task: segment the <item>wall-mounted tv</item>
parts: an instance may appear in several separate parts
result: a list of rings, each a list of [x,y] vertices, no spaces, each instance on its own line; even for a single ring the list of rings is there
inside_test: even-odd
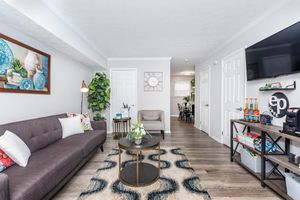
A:
[[[276,77],[281,75],[285,75],[300,72],[300,22],[295,24],[265,39],[251,46],[246,49],[247,81],[258,79]]]

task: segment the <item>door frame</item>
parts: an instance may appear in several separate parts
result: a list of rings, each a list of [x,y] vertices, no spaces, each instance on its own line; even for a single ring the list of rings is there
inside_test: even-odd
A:
[[[223,57],[221,63],[222,65],[221,69],[222,67],[222,87],[221,92],[222,90],[221,99],[221,118],[222,116],[221,125],[222,129],[221,130],[221,143],[225,145],[224,138],[224,115],[225,111],[224,106],[224,85],[225,87],[224,80],[224,66],[225,60],[229,58],[234,56],[235,55],[244,52],[244,54],[247,47],[246,45],[245,47],[241,48],[230,53],[227,56]],[[244,79],[245,81],[243,86],[244,88],[244,99],[246,98],[247,90],[246,92],[247,86],[246,88],[247,82],[246,77],[247,79],[246,68],[244,71]],[[244,60],[246,67],[246,57]]]
[[[138,113],[138,78],[137,80],[138,76],[138,69],[136,68],[110,68],[109,73],[110,81],[110,85],[111,91],[113,87],[112,74],[113,71],[134,71],[135,73],[135,77],[136,83],[135,87],[136,99],[136,106],[135,104],[136,108],[136,109]],[[110,108],[109,113],[110,117],[109,122],[110,120],[110,127],[112,131],[112,120],[114,116],[112,107],[113,107],[112,98],[110,98]]]
[[[201,105],[202,101],[201,84],[201,80],[202,74],[204,71],[208,71],[208,105],[209,103],[208,112],[208,130],[208,135],[211,136],[210,129],[211,120],[210,122],[211,110],[211,65],[209,65],[209,66],[205,68],[200,70],[199,83],[200,81],[199,88],[199,99],[200,105],[199,103],[200,119],[200,127],[199,127],[202,132],[202,120],[201,115],[202,111]]]

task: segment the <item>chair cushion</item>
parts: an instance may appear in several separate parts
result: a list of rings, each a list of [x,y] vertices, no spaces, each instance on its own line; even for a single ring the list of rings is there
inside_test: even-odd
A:
[[[159,130],[164,130],[164,123],[163,123],[159,121],[144,121],[142,122],[146,130],[150,131]]]
[[[89,131],[84,133],[71,136],[67,138],[65,138],[59,141],[60,144],[64,146],[76,146],[81,148],[82,150],[83,156],[86,157],[90,153],[99,145],[105,142],[106,138],[106,131],[104,130],[92,130],[94,131]]]
[[[144,111],[140,111],[142,116],[142,120],[147,121],[156,121],[160,120],[161,111],[155,110],[142,110]]]
[[[155,116],[156,115],[150,116],[152,115],[144,115],[143,118],[144,121],[158,121],[160,119],[159,115]]]
[[[62,145],[58,142],[55,143],[48,146],[48,147],[36,152],[30,157],[28,165],[25,168],[15,165],[7,169],[4,173],[8,175],[9,179],[10,200],[37,200],[41,199],[49,192],[75,168],[79,164],[83,157],[81,148],[74,146],[66,146]]]

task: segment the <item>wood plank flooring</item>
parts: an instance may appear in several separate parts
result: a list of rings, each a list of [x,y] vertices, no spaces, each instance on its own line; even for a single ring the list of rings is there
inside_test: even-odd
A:
[[[192,166],[200,177],[202,186],[208,190],[212,198],[218,200],[225,200],[229,199],[240,200],[253,200],[258,199],[271,200],[280,199],[277,195],[267,188],[263,188],[260,186],[260,182],[238,165],[229,161],[229,148],[223,145],[218,143],[212,139],[206,134],[193,127],[191,124],[187,124],[183,122],[179,122],[176,118],[172,118],[171,123],[172,135],[166,134],[166,139],[162,142],[162,146],[172,146],[181,147],[188,158]],[[78,195],[88,186],[90,178],[93,176],[100,163],[104,160],[110,149],[117,146],[117,141],[112,139],[110,134],[104,146],[104,153],[100,152],[93,157],[77,174],[57,195],[54,199],[59,200],[70,200],[77,199]]]

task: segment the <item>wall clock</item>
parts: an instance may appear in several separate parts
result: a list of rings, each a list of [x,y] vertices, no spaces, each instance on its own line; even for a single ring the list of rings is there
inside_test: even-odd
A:
[[[163,73],[161,72],[145,72],[144,75],[144,91],[162,91],[163,89]]]

